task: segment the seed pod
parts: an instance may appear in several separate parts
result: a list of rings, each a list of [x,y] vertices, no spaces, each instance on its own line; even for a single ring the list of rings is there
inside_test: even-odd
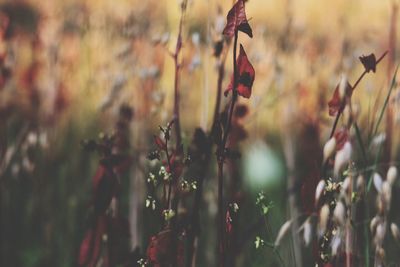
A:
[[[316,188],[315,193],[315,201],[316,205],[317,205],[319,198],[320,200],[321,195],[323,192],[325,188],[325,182],[324,180],[320,180]]]
[[[339,95],[341,100],[343,100],[346,95],[346,92],[348,87],[348,83],[346,75],[342,75],[342,76],[339,86]]]
[[[393,236],[396,240],[400,241],[400,231],[398,227],[395,223],[391,223],[390,228]]]
[[[328,204],[324,204],[326,205],[323,205],[320,211],[319,222],[319,226],[321,233],[323,233],[325,232],[328,220],[330,211],[329,209],[329,205]]]
[[[338,201],[334,210],[333,215],[336,220],[341,224],[343,225],[345,221],[345,208],[344,204],[340,201]]]
[[[391,200],[392,189],[390,183],[388,181],[384,181],[382,184],[382,195],[386,203],[386,205],[389,205]]]
[[[339,248],[341,244],[341,240],[339,236],[337,235],[335,235],[332,239],[331,244],[332,252],[332,256],[333,256],[337,255]]]
[[[375,187],[377,191],[377,192],[381,193],[382,191],[382,185],[383,183],[382,178],[379,173],[375,172],[373,175],[373,182]]]
[[[373,235],[375,231],[379,221],[379,217],[377,216],[376,216],[371,220],[370,225],[370,230]]]
[[[344,145],[343,148],[336,153],[334,168],[334,176],[337,177],[338,177],[340,171],[346,163],[347,164],[350,160],[352,152],[352,148],[351,143],[347,141]]]
[[[323,153],[323,162],[327,162],[325,161],[332,156],[335,151],[336,145],[336,139],[333,137],[329,139],[324,146]]]
[[[376,246],[380,246],[383,242],[385,236],[386,230],[386,224],[383,222],[382,222],[378,224],[376,228],[375,238],[374,239]]]
[[[357,178],[356,187],[357,185],[357,191],[361,193],[364,193],[365,189],[365,180],[363,175],[359,175]]]
[[[275,246],[279,246],[282,239],[286,234],[289,230],[291,226],[291,220],[287,221],[281,226],[281,227],[278,233],[277,237],[275,241]]]
[[[312,235],[312,226],[310,220],[310,218],[308,218],[304,224],[303,238],[304,238],[305,245],[307,246],[311,243]]]
[[[351,184],[351,179],[352,181],[351,177],[347,176],[344,180],[342,184],[341,191],[343,195],[347,196],[347,195],[350,190]]]
[[[394,186],[392,185],[395,183],[397,176],[397,172],[398,172],[396,167],[395,166],[391,166],[388,170],[387,175],[387,180],[390,184],[390,185]]]

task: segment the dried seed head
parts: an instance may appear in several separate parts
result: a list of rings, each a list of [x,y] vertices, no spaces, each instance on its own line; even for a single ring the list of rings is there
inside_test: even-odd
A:
[[[379,222],[379,218],[380,217],[376,216],[371,220],[370,225],[370,230],[373,235]]]
[[[332,156],[335,151],[336,145],[336,139],[333,137],[329,139],[324,146],[323,153],[323,161],[326,162],[326,160]]]
[[[383,215],[386,209],[386,205],[384,201],[384,198],[380,195],[378,195],[376,200],[377,204],[377,210],[378,214]]]
[[[363,175],[359,175],[357,178],[356,187],[357,185],[357,190],[359,193],[363,193],[365,189],[365,180]]]
[[[281,227],[278,233],[277,237],[275,241],[275,246],[279,246],[282,239],[286,234],[289,230],[291,226],[291,220],[287,221],[281,226]]]
[[[381,193],[382,191],[382,187],[383,181],[381,175],[379,173],[375,172],[373,175],[373,182],[375,187],[377,191],[377,192]]]
[[[329,206],[328,204],[324,204],[321,209],[320,211],[319,222],[319,229],[322,234],[325,232],[329,216],[330,210],[329,211]]]
[[[380,245],[376,250],[376,254],[378,258],[378,264],[375,266],[383,266],[383,262],[385,258],[385,251]]]
[[[391,232],[393,236],[396,240],[400,241],[400,231],[398,227],[395,223],[391,223],[390,227],[391,231]]]
[[[325,182],[324,180],[320,180],[316,188],[315,193],[315,200],[316,206],[325,188]]]
[[[397,168],[395,166],[391,166],[388,170],[387,175],[387,180],[392,186],[395,182],[397,177]]]
[[[340,171],[343,167],[345,165],[350,161],[351,156],[352,152],[352,148],[351,143],[347,141],[344,145],[343,148],[336,153],[335,161],[334,166],[334,176],[337,177],[338,177]]]
[[[345,208],[344,204],[340,201],[338,201],[334,210],[333,215],[337,222],[338,222],[343,225],[345,221]]]

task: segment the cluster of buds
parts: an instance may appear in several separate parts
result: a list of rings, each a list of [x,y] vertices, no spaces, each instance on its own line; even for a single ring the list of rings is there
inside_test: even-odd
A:
[[[386,180],[383,180],[381,176],[377,172],[373,173],[372,177],[374,186],[377,192],[376,202],[377,204],[377,213],[375,217],[371,220],[370,225],[370,229],[373,237],[373,241],[375,248],[375,266],[383,266],[385,258],[385,251],[383,245],[384,240],[387,230],[389,224],[387,216],[390,210],[391,199],[392,195],[392,189],[396,181],[397,177],[397,168],[393,166],[389,168],[386,176]],[[390,229],[394,238],[400,240],[399,228],[395,223],[391,223]]]

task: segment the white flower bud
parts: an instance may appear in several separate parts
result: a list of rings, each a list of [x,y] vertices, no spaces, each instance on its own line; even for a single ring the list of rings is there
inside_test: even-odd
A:
[[[379,217],[377,216],[376,216],[371,220],[370,225],[370,230],[372,234],[375,232],[377,226],[379,221]]]
[[[351,156],[352,152],[352,148],[351,143],[347,141],[344,145],[343,148],[336,153],[335,161],[334,166],[334,176],[336,177],[338,176],[340,171],[343,167],[345,165],[350,161]]]
[[[373,175],[373,182],[375,187],[377,191],[377,192],[381,193],[382,191],[382,185],[383,183],[382,178],[379,173],[375,172]]]
[[[345,221],[345,208],[344,204],[340,201],[338,201],[334,210],[333,215],[336,220],[341,224],[343,225]]]
[[[315,201],[316,205],[319,199],[320,199],[321,195],[325,188],[325,182],[324,180],[320,180],[316,188],[315,193]]]
[[[312,233],[312,227],[309,217],[304,224],[303,238],[304,238],[305,245],[307,246],[311,243]]]
[[[390,228],[393,236],[396,240],[400,241],[400,231],[398,227],[395,223],[391,223]]]
[[[393,186],[394,182],[395,183],[397,176],[397,172],[398,174],[397,168],[395,166],[391,166],[388,170],[387,175],[387,180],[390,184],[391,185]]]
[[[390,183],[388,181],[384,181],[382,184],[382,194],[385,200],[386,204],[390,204],[392,189]]]
[[[333,137],[329,139],[324,146],[323,151],[323,162],[327,162],[325,161],[332,156],[335,151],[336,145],[336,139]]]
[[[320,211],[319,222],[320,233],[322,234],[324,233],[326,229],[329,216],[330,211],[329,208],[328,204],[324,204],[326,205],[323,205]]]
[[[341,80],[339,86],[339,93],[340,99],[344,99],[344,98],[346,95],[347,85],[348,83],[346,75],[342,75]]]

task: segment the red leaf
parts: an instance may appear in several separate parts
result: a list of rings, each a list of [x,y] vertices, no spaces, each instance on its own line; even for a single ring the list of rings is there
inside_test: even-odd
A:
[[[340,130],[335,133],[334,137],[336,140],[336,149],[337,151],[341,149],[348,140],[349,139],[348,130],[345,128],[341,128]]]
[[[250,98],[251,94],[252,87],[255,77],[255,71],[252,65],[249,61],[247,56],[242,45],[240,45],[240,50],[239,55],[237,61],[237,73],[238,77],[236,78],[237,90],[238,94],[246,98]],[[233,90],[233,81],[234,77],[232,75],[231,81],[227,89],[225,90],[224,94],[226,97],[230,90]]]
[[[157,145],[159,149],[164,150],[166,149],[166,145],[164,141],[158,136],[154,136],[154,141],[156,145]]]
[[[241,31],[245,33],[250,37],[252,38],[253,37],[252,32],[252,30],[248,22],[246,17],[244,1],[242,0],[238,0],[236,3],[228,13],[227,18],[227,23],[223,31],[223,34],[228,37],[233,37],[237,31]]]
[[[106,223],[106,218],[103,216],[97,218],[97,220],[94,228],[89,229],[86,234],[84,239],[81,244],[78,262],[80,266],[95,266],[97,262],[100,255],[101,248],[102,242],[102,238],[106,231],[107,226]]]
[[[173,259],[171,254],[172,246],[171,247],[172,241],[172,230],[165,230],[160,232],[155,236],[151,237],[149,245],[147,249],[147,257],[151,264],[158,267],[163,266],[167,266],[173,262]],[[176,260],[177,266],[183,266],[184,261],[183,244],[182,240],[178,240]]]
[[[339,90],[340,82],[336,87],[333,95],[331,99],[328,103],[329,111],[329,115],[332,116],[336,116],[339,111],[342,112],[345,106],[343,101],[345,100],[343,99],[341,99],[340,96]],[[347,82],[346,89],[346,95],[347,97],[351,97],[352,93],[352,88],[350,84],[348,83]]]

